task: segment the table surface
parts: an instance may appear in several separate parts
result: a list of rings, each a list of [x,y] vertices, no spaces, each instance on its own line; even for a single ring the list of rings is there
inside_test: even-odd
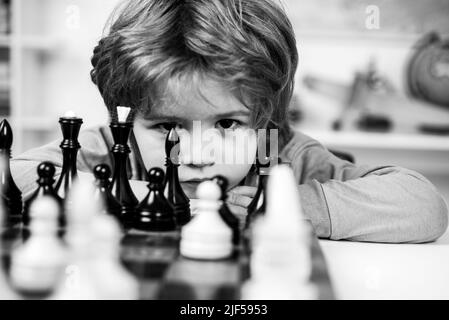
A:
[[[434,242],[422,244],[395,244],[369,243],[342,241],[319,240],[326,259],[335,293],[337,299],[449,299],[449,230],[440,238]]]
[[[312,246],[313,272],[310,280],[319,287],[320,299],[449,299],[449,230],[438,241],[422,244],[391,244],[322,240],[313,239]],[[173,247],[173,242],[163,242],[168,245],[161,244],[157,238],[150,236],[134,236],[124,243],[123,259],[127,265],[140,278],[142,299],[153,299],[157,298],[170,299],[239,299],[239,288],[245,277],[246,262],[244,254],[224,261],[212,261],[208,262],[191,260],[180,257]]]

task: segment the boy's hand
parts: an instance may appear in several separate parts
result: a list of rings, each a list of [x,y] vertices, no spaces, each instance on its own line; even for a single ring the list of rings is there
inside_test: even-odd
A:
[[[228,206],[232,213],[238,217],[241,222],[245,220],[247,213],[247,208],[253,199],[257,189],[256,187],[246,186],[238,186],[228,191],[228,197],[226,202]]]

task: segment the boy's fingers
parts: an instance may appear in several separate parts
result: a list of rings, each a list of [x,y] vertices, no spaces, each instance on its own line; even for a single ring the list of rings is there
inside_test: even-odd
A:
[[[233,192],[249,197],[253,198],[257,190],[257,188],[252,186],[239,186],[235,187],[229,191],[230,193]]]
[[[252,199],[252,198],[233,192],[229,192],[228,195],[227,202],[234,205],[243,207],[245,208],[251,203]]]
[[[241,223],[245,221],[247,213],[246,209],[240,206],[232,205],[233,204],[228,204],[228,206],[231,212],[239,219]]]

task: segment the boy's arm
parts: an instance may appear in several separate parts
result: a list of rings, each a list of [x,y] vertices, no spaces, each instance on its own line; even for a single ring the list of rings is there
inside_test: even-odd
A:
[[[358,166],[336,157],[316,141],[311,139],[306,143],[292,147],[286,153],[287,158],[291,158],[293,170],[300,181],[299,190],[305,214],[311,221],[318,236],[337,240],[344,239],[359,241],[392,242],[423,242],[435,240],[445,232],[448,222],[448,211],[445,201],[432,184],[421,175],[413,171],[393,166],[374,167],[364,166]]]

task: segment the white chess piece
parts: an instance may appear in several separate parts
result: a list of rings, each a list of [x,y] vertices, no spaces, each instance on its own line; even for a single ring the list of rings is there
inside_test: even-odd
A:
[[[95,300],[100,298],[95,286],[93,277],[90,271],[90,267],[92,259],[92,252],[91,248],[92,242],[92,223],[96,216],[102,214],[102,206],[101,199],[95,200],[94,196],[95,188],[91,182],[83,179],[77,179],[74,183],[68,195],[68,199],[71,204],[67,209],[67,228],[65,238],[69,248],[69,260],[65,271],[65,275],[61,280],[55,293],[50,299],[65,300]]]
[[[242,298],[247,299],[311,299],[316,298],[316,290],[309,282],[312,267],[310,245],[309,240],[311,236],[310,226],[305,222],[299,198],[298,188],[292,171],[287,165],[278,165],[272,169],[267,185],[267,209],[265,215],[254,223],[252,235],[252,253],[250,261],[251,279],[242,287]]]
[[[197,191],[198,200],[197,203],[197,215],[187,224],[181,229],[180,254],[188,258],[210,260],[223,259],[231,256],[233,250],[232,239],[232,231],[229,227],[223,220],[219,214],[219,209],[221,204],[220,197],[221,193],[220,189],[216,183],[212,181],[204,181],[198,186]]]
[[[46,196],[38,199],[31,205],[30,210],[31,221],[30,228],[31,234],[28,240],[21,246],[13,252],[11,262],[11,281],[15,289],[26,294],[40,294],[51,293],[55,288],[62,274],[66,262],[67,256],[66,249],[57,234],[59,209],[58,205],[54,199]]]
[[[67,230],[65,238],[70,246],[76,246],[78,242],[90,242],[91,240],[87,235],[91,223],[95,216],[103,213],[104,205],[101,198],[96,199],[94,196],[96,191],[94,186],[91,182],[84,179],[76,179],[68,195],[68,202],[70,205],[66,207]],[[82,246],[86,244],[79,244]]]
[[[139,285],[136,279],[122,264],[120,260],[120,244],[122,232],[120,227],[116,220],[112,217],[107,215],[100,215],[94,218],[92,225],[92,243],[91,247],[92,253],[92,260],[90,266],[90,270],[98,295],[101,299],[112,300],[135,300],[139,299]]]

